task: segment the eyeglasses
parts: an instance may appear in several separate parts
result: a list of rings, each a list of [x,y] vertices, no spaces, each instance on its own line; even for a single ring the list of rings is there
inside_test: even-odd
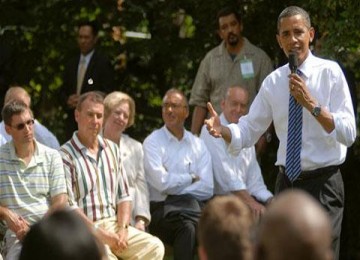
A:
[[[168,109],[170,108],[175,109],[183,108],[187,107],[181,104],[169,103],[163,103],[162,106],[163,109]]]
[[[23,123],[20,123],[14,126],[10,126],[18,130],[19,131],[24,129],[26,125],[31,126],[34,124],[34,119],[29,119],[29,120]]]

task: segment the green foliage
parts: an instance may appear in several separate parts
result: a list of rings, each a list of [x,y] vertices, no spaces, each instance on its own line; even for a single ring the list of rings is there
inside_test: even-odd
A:
[[[0,32],[1,40],[13,49],[15,81],[28,86],[33,98],[34,109],[38,117],[43,121],[61,138],[64,130],[63,121],[58,119],[63,117],[60,100],[55,97],[61,92],[62,74],[66,60],[76,50],[75,33],[75,24],[82,19],[97,20],[100,25],[101,48],[111,57],[117,70],[117,80],[119,88],[135,97],[138,107],[138,118],[136,126],[130,131],[141,140],[154,128],[161,125],[159,107],[161,98],[169,87],[178,87],[189,94],[199,64],[205,53],[218,44],[216,14],[219,9],[227,4],[234,6],[242,13],[244,22],[244,35],[267,52],[276,65],[284,59],[275,39],[277,14],[287,5],[296,4],[296,1],[257,1],[253,0],[243,1],[214,1],[206,2],[198,0],[169,1],[159,0],[130,0],[122,2],[120,12],[114,1],[80,1],[40,0],[36,2],[28,1],[2,0],[0,11]],[[308,10],[316,27],[322,32],[327,32],[327,40],[323,47],[328,55],[341,61],[349,68],[354,70],[360,78],[359,71],[355,69],[358,64],[360,35],[358,18],[360,14],[357,1],[335,1],[331,0],[321,1],[310,0],[302,2],[302,7]],[[126,38],[125,31],[148,33],[151,39]],[[120,28],[120,39],[111,38],[114,26]],[[148,122],[148,118],[155,118]]]

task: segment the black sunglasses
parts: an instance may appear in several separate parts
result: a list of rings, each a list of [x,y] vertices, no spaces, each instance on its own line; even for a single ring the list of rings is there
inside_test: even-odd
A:
[[[30,126],[34,124],[34,119],[30,119],[24,123],[20,123],[14,126],[10,126],[12,127],[20,131],[20,130],[24,129],[26,125]]]

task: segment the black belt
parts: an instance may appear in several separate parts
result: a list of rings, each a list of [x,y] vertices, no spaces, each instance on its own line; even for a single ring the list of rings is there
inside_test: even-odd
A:
[[[306,171],[302,171],[299,176],[296,180],[303,180],[314,179],[322,177],[326,175],[330,175],[335,173],[339,170],[339,166],[326,166],[328,167],[319,168],[314,170]],[[283,174],[287,174],[285,172],[285,167],[283,166],[279,166],[279,172]]]

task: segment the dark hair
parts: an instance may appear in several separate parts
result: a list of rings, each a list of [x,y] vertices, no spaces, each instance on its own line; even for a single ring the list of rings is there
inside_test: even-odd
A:
[[[217,14],[217,24],[219,24],[219,19],[222,17],[227,16],[233,14],[234,14],[238,22],[240,23],[242,22],[242,18],[241,13],[234,8],[230,7],[225,7],[221,9],[220,9]]]
[[[281,19],[288,17],[291,17],[297,15],[301,15],[303,18],[305,22],[305,24],[309,29],[311,26],[311,20],[309,14],[303,9],[297,6],[290,6],[286,8],[280,13],[280,14],[277,21],[277,29],[279,33]]]
[[[19,260],[50,260],[101,260],[104,253],[102,245],[97,240],[87,226],[76,212],[65,210],[57,211],[33,225],[24,240]]]
[[[80,27],[87,26],[91,27],[93,32],[94,36],[97,36],[98,34],[99,29],[98,25],[96,21],[91,21],[83,20],[78,23],[78,27],[80,30]]]
[[[31,117],[33,117],[33,114],[30,108],[23,102],[19,100],[12,100],[5,104],[2,110],[2,116],[3,120],[6,125],[11,125],[11,123],[13,115],[18,115],[28,110],[30,113]]]

